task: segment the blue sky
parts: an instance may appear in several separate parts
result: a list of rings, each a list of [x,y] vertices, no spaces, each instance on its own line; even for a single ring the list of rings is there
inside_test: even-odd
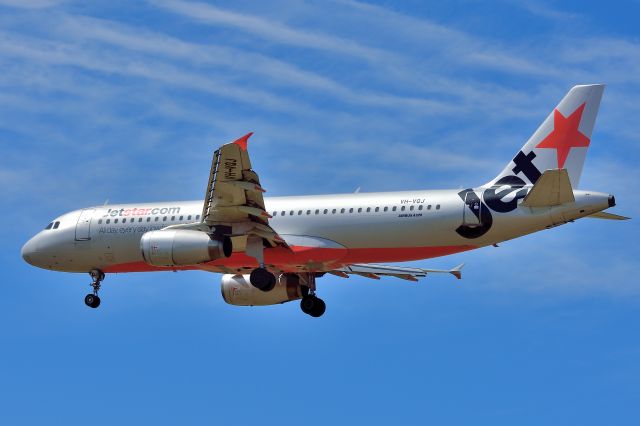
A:
[[[242,308],[225,305],[219,294],[219,276],[200,272],[115,275],[104,281],[101,308],[93,312],[82,304],[89,277],[38,270],[21,261],[19,247],[54,217],[67,211],[94,204],[201,198],[208,173],[211,153],[219,145],[252,130],[251,155],[268,195],[282,195],[456,187],[480,184],[495,176],[573,84],[602,82],[607,84],[580,187],[616,194],[616,213],[640,217],[637,195],[640,121],[640,40],[637,25],[640,3],[511,1],[390,2],[321,1],[219,2],[208,4],[177,0],[80,2],[48,0],[1,0],[0,5],[0,176],[4,224],[1,228],[3,277],[0,283],[0,424],[192,424],[230,422],[241,424],[366,424],[634,424],[640,415],[640,293],[636,219],[622,224],[588,219],[490,248],[415,264],[427,267],[449,267],[465,261],[463,281],[435,275],[414,285],[395,280],[322,278],[319,291],[329,306],[321,321],[302,315],[296,303],[266,308]]]

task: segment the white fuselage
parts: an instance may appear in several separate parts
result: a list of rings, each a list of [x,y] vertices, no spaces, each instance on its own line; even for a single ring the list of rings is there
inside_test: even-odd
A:
[[[264,250],[266,262],[273,269],[285,272],[329,270],[343,264],[377,262],[408,261],[445,255],[489,245],[571,221],[608,208],[610,196],[602,193],[574,191],[575,203],[542,208],[517,207],[508,212],[495,212],[483,202],[476,206],[465,204],[459,190],[400,191],[399,192],[265,198],[266,209],[272,217],[268,223],[292,247],[292,251],[276,248]],[[201,269],[217,272],[245,271],[255,267],[257,261],[243,254],[243,238],[234,238],[234,254],[229,258],[185,268],[156,268],[145,264],[140,249],[140,239],[144,233],[174,225],[199,222],[203,201],[188,201],[101,206],[73,211],[54,219],[52,228],[41,231],[23,247],[23,256],[29,263],[47,269],[72,272],[85,272],[96,269],[108,272],[127,272],[181,269]],[[485,188],[472,190],[482,201]],[[461,231],[461,226],[471,233],[482,234],[470,236]],[[502,200],[508,200],[513,193],[501,194]]]

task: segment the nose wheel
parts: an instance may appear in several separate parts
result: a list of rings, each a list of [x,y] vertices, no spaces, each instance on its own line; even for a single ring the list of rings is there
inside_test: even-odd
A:
[[[84,300],[86,305],[92,308],[97,308],[100,304],[100,300],[99,296],[92,294],[87,294]]]
[[[98,295],[101,286],[101,282],[105,279],[105,275],[102,271],[98,270],[91,270],[89,273],[92,279],[91,287],[93,288],[93,292],[86,295],[84,300],[86,305],[90,307],[95,309],[99,306],[101,301]]]

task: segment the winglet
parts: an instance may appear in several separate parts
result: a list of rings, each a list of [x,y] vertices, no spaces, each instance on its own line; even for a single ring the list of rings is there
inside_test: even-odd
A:
[[[449,272],[450,273],[456,277],[457,279],[461,279],[461,269],[463,268],[464,264],[464,263],[461,264],[451,269]]]
[[[242,150],[246,151],[247,149],[248,139],[253,135],[253,131],[241,137],[233,142],[231,143],[238,145]]]

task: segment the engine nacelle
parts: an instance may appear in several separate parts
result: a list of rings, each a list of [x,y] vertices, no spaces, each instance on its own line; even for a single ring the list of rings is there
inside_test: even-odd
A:
[[[258,289],[251,284],[249,280],[249,275],[240,275],[226,274],[222,276],[221,285],[222,296],[226,303],[233,305],[246,306],[259,306],[279,304],[302,298],[305,292],[308,288],[301,285],[299,276],[295,274],[280,274],[277,278],[276,285],[271,291],[265,292]]]
[[[140,240],[140,247],[144,261],[150,265],[164,267],[193,265],[218,259],[224,257],[229,257],[232,253],[232,243],[230,237],[215,238],[204,232],[193,230],[170,229],[146,232]]]

